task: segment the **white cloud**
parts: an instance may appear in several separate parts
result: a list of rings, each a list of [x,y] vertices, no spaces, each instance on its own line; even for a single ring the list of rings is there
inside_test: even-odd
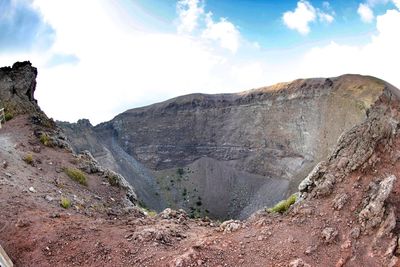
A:
[[[212,18],[212,14],[210,11],[206,16],[206,28],[202,34],[202,38],[213,40],[219,42],[220,47],[230,50],[232,53],[236,53],[240,45],[240,33],[234,24],[230,22],[224,18],[220,18],[220,22],[214,22]]]
[[[298,67],[297,77],[335,76],[347,73],[357,73],[375,76],[383,79],[399,87],[400,85],[400,78],[397,65],[400,60],[400,55],[399,51],[400,43],[400,35],[397,33],[400,26],[400,11],[396,10],[389,10],[384,14],[377,17],[376,24],[377,34],[372,37],[370,42],[364,45],[358,46],[341,45],[335,42],[323,47],[315,47],[305,54]]]
[[[293,11],[288,11],[284,13],[282,18],[285,25],[290,29],[295,30],[304,35],[307,35],[310,31],[310,23],[315,22],[317,18],[322,22],[330,24],[334,21],[334,12],[332,11],[329,13],[321,10],[312,6],[310,2],[304,0],[300,0],[297,4],[297,8]],[[323,7],[328,10],[332,10],[331,9],[329,2],[323,2]]]
[[[320,21],[323,22],[328,23],[328,24],[333,22],[334,21],[334,17],[330,14],[322,12],[319,12],[318,15]]]
[[[368,0],[364,3],[360,3],[357,11],[360,16],[361,20],[366,23],[372,23],[375,17],[374,15],[373,8],[377,5],[385,5],[389,3],[389,2],[393,3],[396,7],[396,8],[400,10],[400,0]]]
[[[366,4],[360,3],[357,11],[360,16],[362,21],[367,23],[371,23],[374,19],[374,17],[373,10]]]
[[[177,4],[177,12],[179,16],[179,21],[178,32],[183,33],[187,32],[190,33],[194,31],[198,25],[198,21],[200,18],[204,13],[203,1],[199,0],[179,0]]]
[[[239,90],[244,90],[249,88],[248,84],[259,84],[261,87],[265,81],[266,76],[265,72],[266,70],[262,63],[256,61],[254,62],[245,62],[232,66],[230,79],[234,79],[242,89]]]
[[[214,41],[219,44],[220,47],[228,50],[235,54],[240,46],[240,32],[236,26],[226,18],[221,18],[215,23],[212,17],[213,16],[212,12],[205,13],[204,4],[203,0],[179,0],[177,3],[177,12],[179,17],[179,21],[177,29],[179,34],[188,34],[195,38],[201,38],[205,40],[209,40]]]
[[[302,0],[297,3],[297,8],[293,11],[288,11],[283,14],[283,20],[287,27],[291,29],[296,30],[300,33],[305,35],[309,33],[310,31],[309,23],[315,21],[316,19],[316,12],[315,8],[308,2]]]

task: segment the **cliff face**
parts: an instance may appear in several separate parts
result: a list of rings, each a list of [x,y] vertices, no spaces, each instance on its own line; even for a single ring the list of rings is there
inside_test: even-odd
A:
[[[61,123],[76,150],[89,149],[101,163],[122,173],[135,186],[139,198],[150,207],[158,210],[166,206],[182,207],[194,214],[205,214],[220,218],[231,217],[246,217],[259,208],[271,205],[293,192],[315,165],[329,155],[341,134],[364,120],[369,109],[389,85],[375,78],[356,75],[346,75],[335,78],[299,80],[235,94],[207,95],[198,94],[183,96],[150,106],[126,111],[112,120],[93,127],[87,123],[69,124]]]

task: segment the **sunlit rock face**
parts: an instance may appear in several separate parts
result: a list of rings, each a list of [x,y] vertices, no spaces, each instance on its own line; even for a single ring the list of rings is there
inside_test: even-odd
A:
[[[244,218],[260,208],[272,205],[295,191],[298,185],[318,163],[329,155],[341,134],[364,120],[369,109],[389,84],[375,78],[356,75],[345,75],[335,78],[324,78],[300,80],[233,94],[206,95],[202,94],[187,95],[145,107],[128,110],[109,121],[93,127],[88,122],[82,121],[76,124],[60,123],[66,132],[77,151],[85,149],[90,150],[101,163],[121,173],[130,180],[143,204],[158,211],[164,207],[185,208],[192,216],[205,215],[218,218]]]

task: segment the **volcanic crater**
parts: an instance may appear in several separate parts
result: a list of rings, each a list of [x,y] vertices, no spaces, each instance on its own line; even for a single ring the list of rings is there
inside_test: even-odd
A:
[[[87,120],[81,120],[76,123],[59,122],[76,152],[90,151],[101,164],[122,174],[133,186],[143,206],[159,211],[167,207],[186,210],[192,217],[207,216],[218,219],[246,218],[259,209],[270,206],[296,192],[299,184],[315,166],[332,152],[342,134],[365,120],[368,110],[390,84],[372,77],[357,75],[345,75],[333,78],[302,79],[232,94],[193,94],[179,97],[145,107],[128,110],[109,121],[94,126]]]

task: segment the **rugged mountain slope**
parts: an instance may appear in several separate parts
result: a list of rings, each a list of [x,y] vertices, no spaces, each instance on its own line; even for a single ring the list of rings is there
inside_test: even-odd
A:
[[[104,170],[86,154],[78,156],[68,151],[68,144],[60,140],[61,134],[41,112],[23,109],[0,130],[0,243],[16,266],[225,266],[392,266],[399,266],[400,176],[400,104],[398,90],[385,83],[385,88],[366,112],[365,119],[342,134],[326,160],[319,163],[300,185],[300,199],[283,214],[269,213],[262,209],[245,221],[229,221],[220,223],[206,219],[189,219],[185,212],[167,209],[153,217],[147,216],[126,199],[126,188],[113,186]],[[63,172],[63,167],[74,167],[82,169],[87,177],[88,185],[82,185],[71,179]],[[215,168],[215,159],[203,158],[188,165],[193,169]],[[71,207],[67,209],[60,208],[61,196],[71,199]],[[36,133],[47,133],[52,146],[42,140]],[[27,108],[36,103],[16,97]],[[0,95],[12,88],[4,86],[0,81]],[[33,161],[23,160],[28,153],[32,155]],[[183,181],[187,171],[177,173]],[[25,62],[25,68],[35,70]]]
[[[319,161],[326,159],[342,133],[364,120],[368,109],[389,85],[375,78],[356,75],[346,75],[336,78],[299,80],[235,94],[207,95],[197,94],[184,96],[149,106],[126,111],[108,122],[92,127],[87,120],[72,125],[61,123],[77,152],[87,148],[103,164],[116,169],[128,178],[145,204],[156,210],[169,206],[176,208],[181,207],[195,214],[203,214],[221,218],[237,217],[244,218],[264,206],[268,206],[294,192],[299,184]]]

